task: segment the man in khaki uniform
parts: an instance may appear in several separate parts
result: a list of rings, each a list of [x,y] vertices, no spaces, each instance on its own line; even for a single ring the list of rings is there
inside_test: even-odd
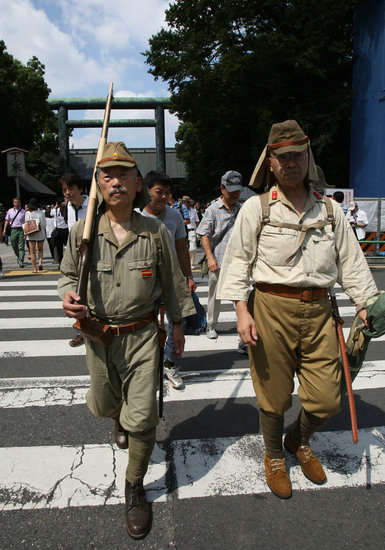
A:
[[[320,484],[327,480],[321,465],[309,446],[309,436],[331,416],[339,411],[341,398],[340,389],[341,376],[337,338],[327,293],[329,288],[339,283],[358,308],[362,321],[366,319],[365,301],[378,291],[361,250],[347,221],[338,205],[312,190],[310,182],[318,180],[309,140],[296,121],[290,120],[272,126],[266,146],[255,169],[250,185],[255,188],[267,187],[269,192],[250,198],[243,206],[238,216],[223,260],[217,298],[236,301],[238,331],[243,341],[249,345],[250,366],[253,383],[260,409],[260,422],[265,444],[265,469],[267,484],[278,497],[287,498],[291,496],[291,483],[287,473],[282,445],[283,414],[291,405],[295,373],[299,382],[298,395],[302,408],[295,428],[286,435],[284,442],[285,449],[295,454],[305,475],[313,482]],[[248,304],[248,290],[251,279],[256,283]]]
[[[158,421],[156,399],[159,376],[159,344],[154,312],[161,297],[172,321],[175,353],[180,357],[184,347],[184,338],[181,326],[181,316],[193,313],[194,308],[169,240],[166,227],[157,220],[145,218],[133,210],[137,207],[143,208],[149,198],[132,156],[121,141],[106,144],[102,158],[98,164],[98,184],[103,200],[96,219],[95,237],[91,249],[91,266],[88,285],[87,306],[80,305],[76,289],[78,278],[79,238],[82,234],[84,220],[77,222],[72,229],[61,265],[62,276],[57,287],[63,300],[63,309],[68,316],[79,319],[88,315],[111,327],[114,334],[112,344],[108,346],[86,339],[87,364],[90,374],[91,386],[87,396],[87,406],[96,417],[110,417],[115,420],[115,441],[120,448],[129,448],[129,460],[126,472],[126,521],[129,534],[136,539],[144,536],[150,528],[150,509],[145,497],[143,482],[155,441],[155,429]]]

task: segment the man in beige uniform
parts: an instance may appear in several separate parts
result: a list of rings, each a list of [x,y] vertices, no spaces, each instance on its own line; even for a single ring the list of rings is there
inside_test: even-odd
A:
[[[284,413],[291,405],[295,373],[299,382],[298,395],[302,408],[295,428],[286,435],[284,442],[285,449],[295,454],[305,475],[313,482],[320,484],[326,481],[325,473],[309,444],[310,435],[340,409],[340,387],[341,375],[337,337],[327,292],[338,281],[360,311],[360,318],[365,321],[367,312],[362,307],[366,300],[378,291],[361,250],[339,206],[313,191],[310,184],[318,178],[308,138],[295,120],[272,125],[267,145],[259,160],[250,183],[255,188],[265,185],[270,189],[267,193],[249,199],[243,206],[238,216],[223,260],[217,298],[236,301],[238,331],[243,341],[249,345],[250,366],[253,383],[260,409],[260,422],[265,444],[265,469],[268,486],[278,497],[287,498],[291,496],[291,484],[286,469],[282,441]],[[248,290],[251,278],[255,283],[254,292],[248,303]]]
[[[120,448],[129,448],[129,460],[126,472],[126,521],[129,534],[135,538],[143,537],[150,528],[150,509],[145,497],[143,482],[155,441],[155,429],[158,421],[156,399],[159,376],[159,349],[157,328],[154,312],[161,296],[173,325],[174,348],[177,357],[183,352],[184,338],[181,326],[181,317],[195,311],[169,240],[166,227],[155,219],[145,218],[132,209],[144,206],[149,199],[148,193],[144,188],[134,160],[122,142],[107,144],[98,166],[98,185],[104,201],[99,210],[91,253],[91,265],[88,288],[87,307],[79,304],[76,288],[78,279],[78,246],[84,220],[77,222],[71,231],[61,268],[62,276],[57,287],[63,299],[63,309],[68,316],[78,319],[84,318],[88,313],[103,323],[113,327],[114,337],[111,345],[105,346],[86,338],[87,365],[91,379],[91,386],[87,396],[87,406],[96,417],[110,417],[115,420],[115,439]]]

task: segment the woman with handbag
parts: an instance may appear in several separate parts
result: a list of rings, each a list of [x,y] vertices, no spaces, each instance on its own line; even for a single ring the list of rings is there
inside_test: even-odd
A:
[[[25,216],[25,223],[23,227],[24,232],[29,248],[33,269],[33,273],[37,273],[43,269],[43,247],[46,234],[45,235],[46,222],[44,212],[38,209],[38,203],[35,198],[31,198],[28,204],[28,210]],[[38,257],[38,267],[37,264],[37,255]]]

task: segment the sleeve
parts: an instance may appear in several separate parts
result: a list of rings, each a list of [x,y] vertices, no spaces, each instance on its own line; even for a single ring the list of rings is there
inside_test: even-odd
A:
[[[220,272],[216,296],[219,299],[247,301],[249,295],[250,281],[250,274],[257,255],[257,236],[261,229],[261,210],[259,197],[251,197],[243,206],[238,215],[226,249]]]
[[[6,214],[5,219],[6,221],[11,222],[10,211],[9,209]]]
[[[160,267],[160,278],[162,290],[162,295],[166,310],[170,318],[174,322],[181,322],[182,318],[196,313],[196,311],[184,277],[181,270],[175,253],[172,247],[166,227],[162,223],[159,230],[162,248],[162,261]],[[172,280],[173,284],[169,284]]]
[[[181,239],[186,237],[186,233],[185,226],[183,222],[183,219],[179,212],[175,210],[171,210],[171,212],[175,212],[176,228],[175,236],[175,240]]]
[[[188,210],[186,206],[182,204],[181,206],[183,218],[186,219],[190,219],[190,215]]]
[[[76,222],[70,232],[64,255],[60,266],[61,276],[58,281],[58,292],[60,297],[63,298],[65,293],[69,291],[76,291],[77,288],[78,278],[77,268],[79,259],[79,254],[77,246],[77,228],[80,222]]]
[[[342,211],[338,208],[334,208],[336,249],[337,255],[337,268],[338,270],[337,281],[343,288],[353,302],[358,308],[362,307],[366,300],[377,292],[377,288],[364,255],[360,246],[348,221],[344,216]]]
[[[213,209],[209,207],[205,212],[199,225],[197,229],[197,234],[201,236],[206,236],[211,237],[214,231],[214,220]]]

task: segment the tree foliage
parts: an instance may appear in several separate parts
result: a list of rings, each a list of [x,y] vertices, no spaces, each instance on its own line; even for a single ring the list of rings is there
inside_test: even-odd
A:
[[[221,174],[228,169],[239,169],[248,178],[265,143],[272,123],[290,118],[298,120],[310,137],[317,162],[324,167],[328,182],[340,185],[348,185],[348,168],[351,98],[352,48],[352,33],[354,9],[358,1],[348,0],[292,0],[180,0],[172,3],[166,12],[167,27],[151,37],[145,56],[151,74],[167,82],[172,96],[172,108],[183,122],[177,134],[179,157],[186,162],[189,185],[202,194],[213,186],[217,186]]]
[[[4,42],[0,40],[0,110],[1,114],[0,137],[0,145],[1,151],[10,147],[19,147],[29,150],[27,158],[27,169],[36,177],[45,183],[51,186],[55,184],[58,174],[58,148],[57,121],[47,102],[50,91],[44,79],[45,67],[34,55],[25,65],[8,53]]]

